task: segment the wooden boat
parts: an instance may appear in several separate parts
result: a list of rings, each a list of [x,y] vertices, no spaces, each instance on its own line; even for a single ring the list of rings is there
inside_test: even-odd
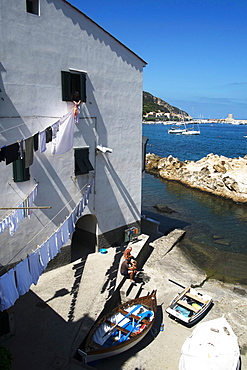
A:
[[[157,302],[156,299],[156,290],[150,295],[134,299],[118,306],[108,314],[104,316],[94,324],[87,337],[84,348],[79,348],[78,353],[82,356],[85,363],[112,356],[119,354],[131,348],[143,339],[151,329],[156,317]]]
[[[201,323],[199,323],[184,343],[181,350],[181,355],[179,365],[179,370],[203,369],[218,370],[235,370],[240,369],[241,363],[239,346],[238,343],[237,338],[227,320],[223,317]]]
[[[172,317],[188,325],[192,325],[202,317],[207,311],[213,303],[211,296],[202,293],[191,287],[187,287],[179,294],[174,298],[170,304],[166,309],[166,312]]]

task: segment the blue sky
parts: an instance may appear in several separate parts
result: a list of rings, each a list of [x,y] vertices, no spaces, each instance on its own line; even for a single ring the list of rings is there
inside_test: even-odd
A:
[[[153,1],[141,0],[127,0],[123,1],[115,0],[97,0],[84,2],[80,0],[70,0],[68,1],[79,9],[146,61],[148,65],[144,68],[143,83],[143,90],[148,92],[187,112],[194,117],[225,118],[228,113],[232,113],[236,119],[247,119],[247,0],[159,0]]]

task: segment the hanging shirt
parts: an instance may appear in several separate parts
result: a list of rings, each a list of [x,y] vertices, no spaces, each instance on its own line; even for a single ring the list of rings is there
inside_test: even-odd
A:
[[[39,250],[40,258],[40,262],[43,268],[43,270],[45,270],[49,261],[50,261],[49,250],[49,243],[50,242],[46,241],[40,246]]]
[[[67,218],[62,225],[61,228],[62,243],[64,244],[67,243],[67,242],[69,238],[68,220]]]
[[[32,283],[36,285],[41,274],[42,274],[43,270],[40,260],[39,250],[38,249],[28,256],[29,269],[32,279]]]
[[[2,311],[7,309],[14,305],[15,301],[19,298],[19,294],[17,290],[14,273],[13,269],[12,269],[0,277],[0,310]]]
[[[28,259],[26,258],[14,267],[13,270],[14,270],[16,274],[17,288],[19,295],[23,295],[27,292],[28,292],[30,287],[32,283],[32,278],[30,272],[29,273]]]
[[[60,250],[63,244],[61,231],[61,227],[55,232],[56,242],[57,252],[60,252]]]
[[[46,151],[46,130],[44,130],[40,132],[39,135],[39,147],[40,153],[42,153]]]
[[[34,151],[37,151],[39,147],[39,133],[35,133],[37,134],[33,135],[33,147]]]
[[[4,156],[6,159],[6,165],[7,165],[17,160],[19,155],[19,145],[17,142],[15,143],[2,148],[1,150],[4,154]]]
[[[57,155],[62,154],[68,151],[73,147],[74,137],[74,117],[72,112],[69,112],[60,120],[59,125],[59,129],[57,132],[56,136],[52,141],[52,147],[51,152],[53,155]]]
[[[25,140],[25,168],[26,168],[30,167],[33,163],[33,137],[30,137]]]
[[[53,233],[49,239],[49,253],[50,259],[52,259],[56,256],[58,252],[56,240],[56,237],[55,232],[54,235]]]
[[[75,228],[73,222],[73,218],[72,213],[71,213],[68,218],[68,227],[69,235],[71,236],[75,230]]]

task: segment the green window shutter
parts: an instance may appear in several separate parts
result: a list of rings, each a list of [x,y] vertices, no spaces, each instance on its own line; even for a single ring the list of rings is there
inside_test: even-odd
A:
[[[86,73],[81,73],[80,76],[80,98],[82,102],[86,102]]]
[[[29,168],[25,168],[25,158],[21,159],[20,158],[13,162],[13,178],[14,182],[22,182],[30,180],[30,177]]]
[[[94,169],[89,159],[89,148],[76,148],[75,151],[75,176],[82,175],[80,174],[85,174]]]
[[[62,100],[65,101],[71,101],[71,83],[70,72],[65,71],[61,71],[61,75],[62,89]]]

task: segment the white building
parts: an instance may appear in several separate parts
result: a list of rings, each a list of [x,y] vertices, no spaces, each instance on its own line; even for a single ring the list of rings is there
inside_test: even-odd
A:
[[[124,241],[124,230],[129,227],[139,227],[141,214],[142,145],[142,73],[146,63],[133,52],[88,17],[65,0],[2,0],[0,16],[1,32],[0,55],[0,154],[1,185],[0,208],[8,208],[1,211],[0,256],[1,266],[9,268],[34,251],[53,235],[72,213],[91,184],[91,191],[88,204],[80,210],[75,233],[70,236],[73,241],[70,253],[70,240],[63,244],[61,251],[54,260],[61,258],[68,262],[81,255],[85,247],[93,251]],[[30,139],[37,139],[46,128],[48,133],[55,128],[54,124],[67,114],[74,106],[71,95],[77,91],[82,101],[78,122],[74,126],[74,136],[73,147],[63,154],[53,155],[54,142],[47,142],[45,151],[41,153],[41,142],[37,151],[32,151],[34,163],[30,164]],[[23,203],[37,185],[38,192],[33,205],[32,215],[17,222],[14,207],[27,206],[27,202]],[[23,159],[20,149],[23,142],[27,157]],[[98,145],[109,148],[106,152],[97,149]],[[15,215],[12,221],[7,217]],[[0,274],[4,273],[3,267]]]

